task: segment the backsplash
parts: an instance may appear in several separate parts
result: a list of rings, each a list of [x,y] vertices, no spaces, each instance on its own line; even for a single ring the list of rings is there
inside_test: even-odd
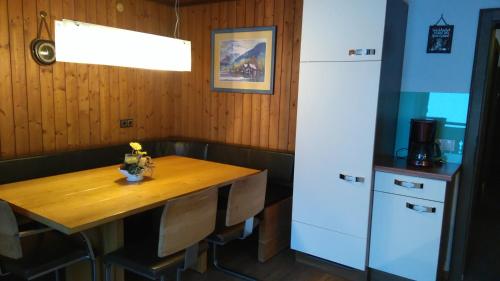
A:
[[[443,157],[445,161],[455,163],[461,163],[464,137],[466,125],[469,97],[469,93],[453,93],[431,92],[402,92],[400,98],[399,112],[396,137],[395,154],[398,156],[406,156],[407,152],[410,126],[410,120],[413,118],[430,118],[438,120],[436,139],[440,141],[441,149],[443,153]]]

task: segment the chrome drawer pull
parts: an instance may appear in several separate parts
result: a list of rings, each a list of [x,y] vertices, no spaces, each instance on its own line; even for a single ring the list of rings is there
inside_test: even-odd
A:
[[[339,178],[348,182],[355,183],[363,183],[364,181],[364,177],[357,177],[343,174],[339,174]]]
[[[407,202],[406,204],[406,208],[408,208],[421,213],[434,213],[436,212],[436,208],[434,207],[429,207],[412,204]]]
[[[424,185],[423,183],[416,183],[403,181],[395,179],[394,182],[394,184],[402,187],[408,188],[419,189],[423,189]]]

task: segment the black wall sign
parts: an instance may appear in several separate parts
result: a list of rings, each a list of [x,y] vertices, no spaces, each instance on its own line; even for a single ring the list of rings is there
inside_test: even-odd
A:
[[[429,27],[428,42],[427,49],[427,53],[451,53],[454,25],[448,25],[444,19],[442,14],[441,17],[436,24]],[[438,25],[442,20],[444,25]]]
[[[427,49],[427,53],[451,53],[452,42],[454,26],[452,25],[434,25],[429,27],[428,44]]]

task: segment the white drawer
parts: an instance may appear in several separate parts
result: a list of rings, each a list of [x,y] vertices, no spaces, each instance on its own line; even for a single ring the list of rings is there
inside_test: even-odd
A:
[[[444,181],[430,179],[403,175],[376,171],[374,187],[375,190],[385,192],[413,197],[441,202],[444,202],[446,191],[446,182]]]
[[[291,248],[298,251],[302,252],[324,259],[338,263],[343,265],[361,270],[365,270],[366,262],[367,242],[367,238],[360,238],[348,235],[307,224],[295,221],[292,221],[292,231]]]
[[[380,192],[374,192],[370,249],[369,267],[417,281],[427,281],[436,280],[440,245],[444,203],[413,198]]]

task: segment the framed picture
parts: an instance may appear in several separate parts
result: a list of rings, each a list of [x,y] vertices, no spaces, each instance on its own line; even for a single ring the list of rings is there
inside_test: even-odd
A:
[[[211,42],[212,59],[211,68],[211,91],[271,94],[273,93],[274,82],[275,40],[276,27],[267,27],[245,28],[213,30]]]

